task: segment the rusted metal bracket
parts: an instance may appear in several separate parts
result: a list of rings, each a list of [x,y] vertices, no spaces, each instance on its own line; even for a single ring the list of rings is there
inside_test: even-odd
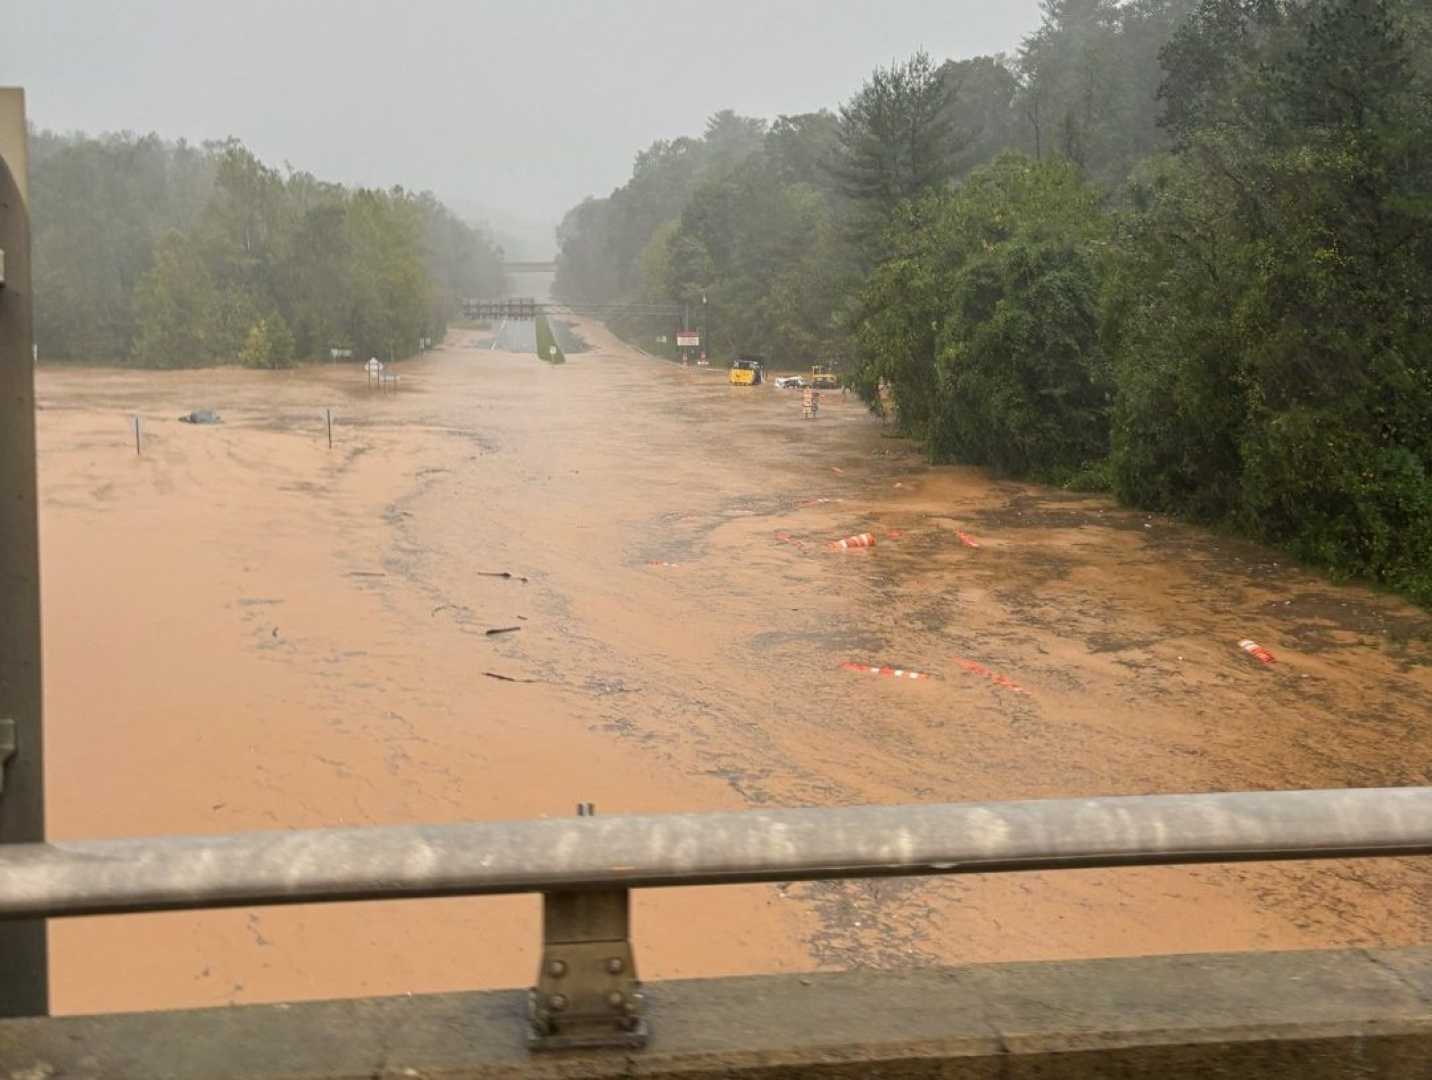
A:
[[[16,725],[14,719],[0,717],[0,796],[4,793],[5,768],[10,759],[15,755],[17,746],[16,739]]]
[[[647,1044],[648,1028],[641,1014],[642,999],[630,937],[630,890],[622,888],[600,890],[543,892],[543,948],[537,984],[530,993],[530,1049],[553,1050],[606,1047],[641,1048]],[[589,816],[595,811],[590,803],[579,805],[579,815]]]

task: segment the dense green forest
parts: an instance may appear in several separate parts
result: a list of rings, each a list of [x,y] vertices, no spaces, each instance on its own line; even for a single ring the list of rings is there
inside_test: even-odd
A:
[[[31,182],[37,342],[44,358],[89,361],[127,360],[144,366],[179,367],[230,361],[271,368],[326,354],[331,347],[352,348],[356,357],[411,354],[422,337],[439,338],[460,297],[501,292],[501,254],[485,234],[462,221],[429,194],[346,188],[302,172],[269,168],[235,140],[196,146],[125,134],[94,137],[36,132],[31,137]]]
[[[1116,493],[1131,504],[1231,526],[1340,573],[1362,575],[1432,603],[1432,15],[1427,4],[1371,0],[1044,0],[1042,25],[1011,55],[937,64],[922,54],[875,72],[836,110],[763,122],[720,112],[700,137],[660,142],[638,155],[631,180],[610,195],[575,206],[560,226],[559,292],[568,299],[611,304],[708,300],[716,350],[767,352],[789,366],[834,359],[868,402],[928,447],[932,460],[987,464],[1008,474]],[[617,315],[619,331],[653,333],[639,314]]]

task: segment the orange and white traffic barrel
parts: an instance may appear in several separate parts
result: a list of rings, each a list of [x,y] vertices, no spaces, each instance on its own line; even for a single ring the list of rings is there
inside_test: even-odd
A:
[[[932,678],[932,674],[898,668],[887,665],[869,665],[847,661],[840,665],[840,669],[856,673],[910,680],[926,680]]]

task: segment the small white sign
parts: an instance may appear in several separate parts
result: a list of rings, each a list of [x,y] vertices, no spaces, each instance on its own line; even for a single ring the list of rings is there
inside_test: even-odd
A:
[[[375,374],[381,372],[384,366],[375,356],[367,362],[366,367],[367,371],[371,374]]]
[[[676,340],[678,347],[698,347],[700,344],[700,334],[694,331],[682,331],[677,333]]]

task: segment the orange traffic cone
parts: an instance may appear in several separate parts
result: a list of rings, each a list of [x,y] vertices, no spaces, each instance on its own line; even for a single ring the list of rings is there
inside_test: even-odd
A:
[[[1251,639],[1244,639],[1238,643],[1241,648],[1264,664],[1274,664],[1274,657],[1269,651]]]

